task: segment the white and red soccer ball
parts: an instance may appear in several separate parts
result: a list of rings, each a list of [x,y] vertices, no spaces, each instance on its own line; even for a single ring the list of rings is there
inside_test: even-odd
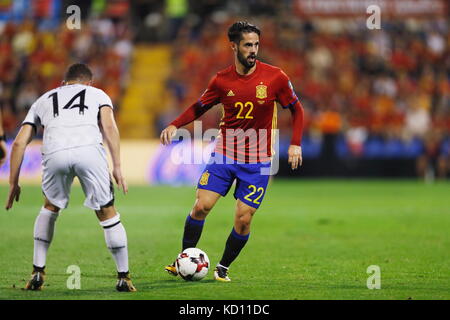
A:
[[[175,264],[177,272],[184,280],[189,281],[197,281],[203,279],[207,275],[209,268],[210,263],[208,257],[205,252],[197,248],[186,248],[183,252],[179,254],[176,260]]]

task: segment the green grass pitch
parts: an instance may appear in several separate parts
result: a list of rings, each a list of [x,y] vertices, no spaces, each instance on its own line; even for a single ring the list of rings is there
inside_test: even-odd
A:
[[[94,214],[82,206],[83,196],[80,187],[73,187],[70,206],[58,218],[55,234],[48,256],[46,286],[42,292],[28,292],[21,290],[31,271],[33,243],[32,234],[35,217],[41,206],[42,198],[39,187],[23,186],[21,200],[9,213],[2,209],[0,213],[0,299],[249,299],[450,299],[450,183],[442,182],[428,185],[418,181],[354,180],[288,180],[276,179],[271,182],[261,208],[255,215],[249,242],[230,270],[231,283],[219,283],[212,280],[212,269],[205,279],[199,282],[188,282],[168,276],[162,268],[174,259],[180,248],[184,221],[194,202],[195,189],[191,187],[131,187],[127,196],[117,194],[116,204],[128,234],[130,267],[137,293],[115,293],[115,267],[109,252],[105,247],[103,232]],[[220,258],[233,222],[234,200],[231,193],[220,200],[207,219],[198,247],[205,250],[214,266]],[[81,270],[81,290],[68,290],[66,284],[69,276],[66,272],[69,265],[78,265]],[[381,268],[381,289],[368,290],[367,285],[367,269],[372,264]],[[2,202],[6,198],[7,186],[1,186]]]

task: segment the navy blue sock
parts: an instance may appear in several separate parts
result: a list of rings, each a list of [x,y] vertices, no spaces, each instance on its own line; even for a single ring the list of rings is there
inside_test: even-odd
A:
[[[249,238],[250,234],[245,235],[241,235],[236,232],[233,228],[227,240],[224,252],[219,264],[223,266],[228,268],[231,263],[236,259],[240,252],[247,242]]]
[[[193,219],[189,214],[188,216],[185,223],[182,245],[182,251],[183,251],[187,248],[196,247],[197,244],[200,238],[205,220],[201,220]]]

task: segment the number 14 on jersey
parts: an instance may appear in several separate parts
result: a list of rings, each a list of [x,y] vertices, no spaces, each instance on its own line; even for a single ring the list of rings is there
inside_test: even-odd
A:
[[[86,89],[84,89],[72,97],[69,101],[63,108],[64,109],[68,109],[79,108],[79,114],[84,115],[84,110],[89,108],[83,103],[85,103],[85,99]],[[59,109],[58,96],[56,91],[47,97],[53,99],[53,114],[56,118],[59,114]],[[72,105],[78,97],[79,99],[79,103],[77,104]]]

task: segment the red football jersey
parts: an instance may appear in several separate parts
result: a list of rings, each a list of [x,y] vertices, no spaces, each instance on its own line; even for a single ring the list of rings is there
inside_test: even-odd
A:
[[[223,114],[220,124],[220,131],[215,151],[226,155],[236,160],[248,162],[261,161],[269,161],[273,153],[272,146],[274,135],[273,129],[277,129],[277,100],[283,108],[289,108],[297,103],[298,99],[286,74],[279,68],[257,61],[255,70],[252,74],[245,76],[237,73],[234,65],[219,72],[211,79],[207,89],[197,103],[206,108],[219,103],[223,103]]]

